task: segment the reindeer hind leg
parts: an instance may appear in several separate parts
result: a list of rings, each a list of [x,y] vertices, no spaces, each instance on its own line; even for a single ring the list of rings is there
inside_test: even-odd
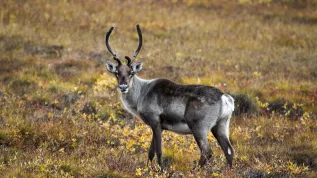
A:
[[[233,163],[234,151],[229,139],[229,129],[230,117],[227,118],[224,118],[219,121],[218,122],[211,130],[213,134],[217,140],[223,151],[226,157],[228,163],[231,169]]]

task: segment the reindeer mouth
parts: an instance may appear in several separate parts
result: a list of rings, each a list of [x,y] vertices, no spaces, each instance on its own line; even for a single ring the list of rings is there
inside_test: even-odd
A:
[[[128,89],[120,89],[120,92],[125,94],[129,92],[127,91],[130,89],[126,88]]]
[[[119,84],[119,86],[118,87],[121,93],[127,93],[129,89],[129,88],[127,84]]]

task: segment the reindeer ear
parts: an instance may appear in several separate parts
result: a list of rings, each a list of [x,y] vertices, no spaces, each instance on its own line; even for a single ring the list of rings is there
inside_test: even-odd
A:
[[[143,63],[142,62],[138,62],[134,64],[133,63],[132,68],[133,72],[136,73],[140,72],[142,69]]]
[[[116,67],[117,69],[116,65],[109,61],[106,62],[106,67],[109,72],[114,73],[116,72]]]

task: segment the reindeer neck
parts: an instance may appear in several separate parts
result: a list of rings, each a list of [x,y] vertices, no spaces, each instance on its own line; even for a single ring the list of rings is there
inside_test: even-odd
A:
[[[136,108],[137,103],[140,97],[142,92],[142,87],[144,90],[144,86],[148,84],[151,80],[146,80],[139,77],[135,75],[132,80],[132,84],[129,89],[128,93],[124,94],[121,93],[121,99],[125,107]]]

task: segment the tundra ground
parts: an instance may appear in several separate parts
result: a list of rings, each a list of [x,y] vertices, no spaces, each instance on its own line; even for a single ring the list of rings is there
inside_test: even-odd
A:
[[[246,0],[233,1],[175,0],[150,1],[146,0],[131,1],[71,0],[44,1],[38,0],[30,1],[13,0],[0,2],[0,173],[0,177],[187,177],[317,177],[317,171],[317,36],[317,2],[313,0],[302,1]],[[211,133],[209,138],[213,153],[213,158],[205,168],[192,170],[199,158],[199,150],[192,136],[183,136],[168,132],[163,132],[163,157],[166,168],[163,172],[157,171],[155,162],[150,167],[146,167],[147,153],[151,138],[151,131],[139,119],[135,120],[123,109],[119,99],[114,77],[106,73],[105,60],[112,60],[104,44],[104,33],[113,25],[117,27],[111,37],[112,48],[122,56],[132,55],[137,46],[137,34],[134,26],[138,23],[143,31],[144,43],[137,60],[144,62],[144,69],[140,76],[148,79],[162,77],[181,83],[201,84],[216,86],[235,97],[237,110],[230,126],[231,140],[236,153],[232,170],[228,171],[224,155]]]

